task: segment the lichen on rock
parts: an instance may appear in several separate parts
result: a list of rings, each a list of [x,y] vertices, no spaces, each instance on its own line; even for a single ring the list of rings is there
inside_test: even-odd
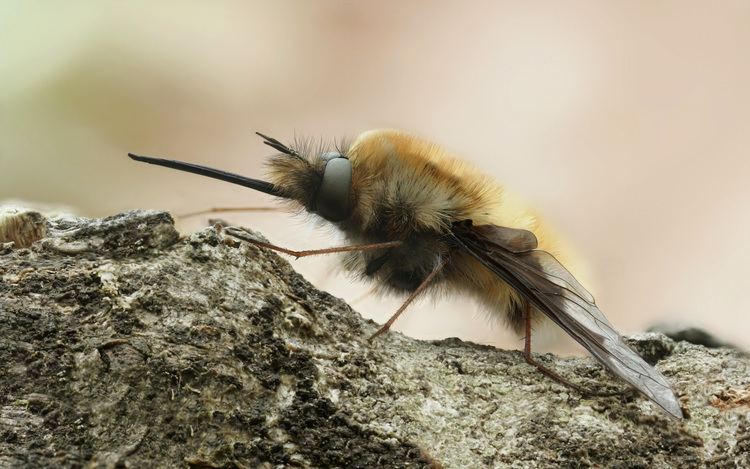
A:
[[[589,387],[624,391],[614,397],[584,397],[547,379],[525,363],[520,353],[451,339],[423,342],[392,332],[370,344],[367,339],[377,328],[340,300],[314,288],[276,254],[227,236],[214,226],[181,238],[167,212],[133,211],[102,219],[55,217],[46,219],[45,237],[26,247],[4,245],[0,253],[0,467],[82,466],[173,467],[530,467],[685,467],[750,465],[747,450],[750,424],[748,358],[729,348],[709,349],[653,333],[631,337],[629,341],[672,381],[689,418],[676,422],[603,370],[593,359],[540,356],[539,360]]]

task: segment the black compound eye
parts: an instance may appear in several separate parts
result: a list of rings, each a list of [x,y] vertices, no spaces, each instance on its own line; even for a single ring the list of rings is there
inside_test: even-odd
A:
[[[329,152],[320,156],[327,161],[325,168],[321,184],[316,197],[316,207],[315,211],[324,218],[330,221],[341,221],[349,217],[351,213],[350,196],[352,181],[352,170],[351,163],[347,158],[340,154],[335,152]]]

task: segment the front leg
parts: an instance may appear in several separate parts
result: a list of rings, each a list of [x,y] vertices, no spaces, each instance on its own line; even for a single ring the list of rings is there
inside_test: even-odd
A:
[[[224,231],[231,236],[258,246],[293,256],[297,258],[319,255],[336,253],[366,251],[391,248],[397,247],[403,244],[401,241],[391,241],[387,242],[345,246],[311,250],[307,250],[297,251],[257,240],[251,237],[245,232],[234,229],[228,229]]]

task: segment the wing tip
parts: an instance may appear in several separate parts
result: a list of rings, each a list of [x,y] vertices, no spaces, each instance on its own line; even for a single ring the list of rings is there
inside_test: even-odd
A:
[[[663,400],[660,402],[656,402],[663,410],[673,418],[680,421],[684,420],[684,415],[678,399],[672,394],[671,399]]]

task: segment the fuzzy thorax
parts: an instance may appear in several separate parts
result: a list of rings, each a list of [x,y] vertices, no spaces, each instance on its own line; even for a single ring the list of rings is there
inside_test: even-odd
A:
[[[468,256],[453,251],[446,237],[454,221],[472,220],[475,225],[489,224],[532,231],[538,238],[539,248],[551,253],[568,266],[571,262],[561,251],[558,241],[527,206],[490,178],[464,162],[454,158],[437,145],[405,133],[393,130],[376,130],[363,133],[350,145],[340,147],[336,150],[348,158],[352,166],[352,182],[349,194],[352,210],[348,219],[335,223],[351,243],[374,243],[397,240],[404,242],[404,246],[384,252],[363,252],[345,256],[345,267],[390,289],[399,292],[411,292],[445,256],[450,256],[450,261],[435,285],[471,294],[515,328],[520,327],[521,311],[524,303],[512,289]],[[297,156],[280,155],[270,160],[270,176],[274,184],[282,189],[289,198],[309,211],[314,210],[314,201],[323,177],[326,162],[321,156],[332,149],[306,147],[297,150]]]

